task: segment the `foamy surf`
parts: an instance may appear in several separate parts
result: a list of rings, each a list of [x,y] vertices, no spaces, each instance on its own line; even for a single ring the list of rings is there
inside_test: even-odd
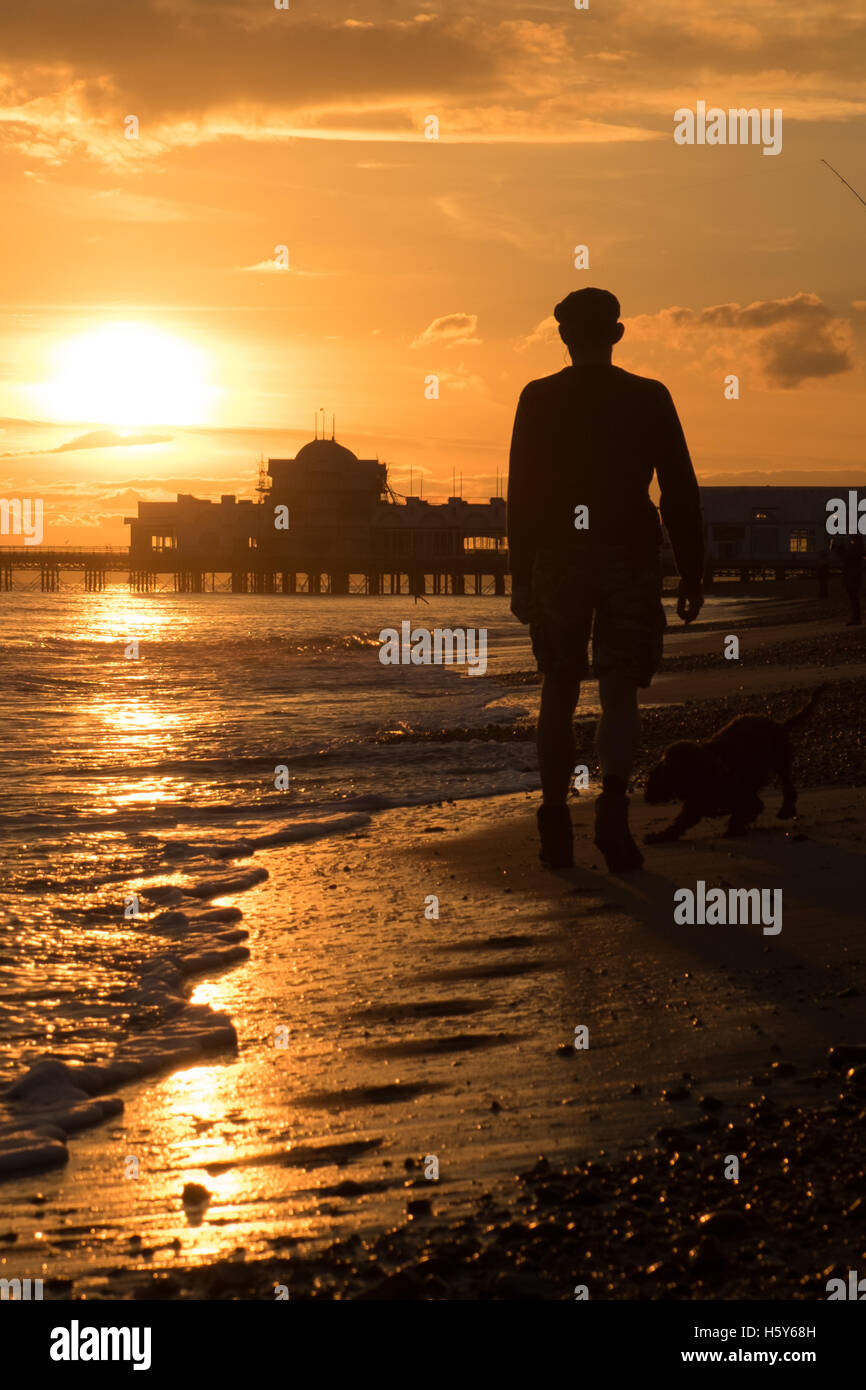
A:
[[[123,1100],[108,1093],[123,1085],[175,1067],[188,1065],[205,1055],[237,1050],[237,1033],[230,1018],[204,1004],[191,1004],[187,994],[190,978],[226,968],[249,958],[241,910],[233,905],[203,906],[245,893],[269,878],[265,868],[224,862],[248,857],[259,849],[353,831],[369,823],[369,815],[355,815],[292,823],[247,839],[198,843],[163,843],[161,858],[192,860],[168,882],[146,879],[134,883],[135,929],[139,946],[149,948],[132,969],[126,986],[116,992],[120,1015],[154,1018],[154,1025],[117,1043],[110,1058],[69,1060],[51,1053],[39,1058],[0,1092],[0,1179],[61,1166],[69,1160],[68,1140],[75,1132],[123,1112]]]

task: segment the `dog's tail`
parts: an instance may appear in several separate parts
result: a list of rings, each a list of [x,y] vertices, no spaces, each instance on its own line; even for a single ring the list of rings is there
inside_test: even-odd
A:
[[[781,726],[786,732],[790,733],[802,723],[806,722],[813,714],[822,694],[826,688],[826,684],[821,684],[815,688],[807,704],[783,722]]]

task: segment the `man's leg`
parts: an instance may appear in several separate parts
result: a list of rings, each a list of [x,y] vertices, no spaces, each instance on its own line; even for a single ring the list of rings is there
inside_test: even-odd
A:
[[[544,674],[537,732],[537,743],[543,802],[537,813],[538,826],[541,842],[540,858],[547,867],[561,869],[573,866],[573,832],[567,798],[574,767],[575,751],[573,728],[573,716],[580,694],[580,678],[572,673],[549,673]]]
[[[593,664],[599,675],[599,693],[602,715],[595,738],[602,769],[602,793],[596,804],[594,844],[603,854],[610,872],[619,873],[642,868],[643,857],[629,830],[627,788],[637,750],[640,730],[636,690],[648,686],[661,661],[665,615],[661,600],[662,584],[660,567],[655,557],[636,556],[613,546],[598,556],[598,597],[593,635]]]
[[[547,672],[543,678],[537,733],[537,748],[544,806],[565,806],[574,769],[575,752],[573,718],[580,694],[580,679],[576,674]]]
[[[599,694],[602,712],[596,733],[596,748],[604,781],[613,779],[622,784],[623,794],[628,784],[637,750],[640,731],[640,721],[638,709],[637,684],[632,678],[618,673],[610,673],[599,677]]]
[[[581,677],[588,671],[587,650],[593,620],[593,596],[583,565],[558,552],[539,550],[535,559],[532,580],[530,633],[534,655],[543,676],[537,735],[537,744],[543,799],[537,818],[541,844],[540,858],[546,866],[559,869],[573,865],[573,831],[567,798],[574,771],[575,754],[573,718],[580,692]]]
[[[641,868],[643,857],[632,837],[628,825],[627,788],[637,750],[640,727],[637,698],[637,682],[631,677],[613,671],[599,677],[599,691],[602,713],[596,733],[596,747],[602,771],[602,794],[597,801],[594,842],[604,855],[610,872],[623,872]]]

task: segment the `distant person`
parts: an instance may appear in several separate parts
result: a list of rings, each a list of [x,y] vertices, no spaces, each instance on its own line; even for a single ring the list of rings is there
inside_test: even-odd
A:
[[[846,626],[861,625],[862,620],[861,611],[860,592],[862,584],[864,559],[864,548],[862,538],[857,535],[836,542],[836,548],[841,567],[843,582],[849,600],[851,616]]]
[[[818,579],[819,593],[819,597],[823,599],[827,598],[829,593],[830,564],[828,551],[820,552],[816,565],[816,574]]]
[[[595,740],[603,779],[595,813],[595,842],[612,873],[641,868],[644,859],[629,830],[627,790],[639,739],[638,688],[648,687],[661,660],[665,617],[661,602],[660,523],[647,491],[656,472],[661,490],[661,510],[680,576],[676,613],[688,624],[701,610],[704,549],[699,489],[671,395],[661,383],[612,366],[611,352],[624,333],[618,300],[606,290],[587,288],[569,294],[553,311],[573,365],[527,385],[520,396],[513,430],[508,498],[508,526],[513,614],[529,626],[533,649],[543,679],[537,737],[543,803],[538,812],[542,862],[553,868],[573,865],[572,825],[567,800],[575,763],[573,720],[582,682],[589,674],[587,647],[591,635],[602,713]]]

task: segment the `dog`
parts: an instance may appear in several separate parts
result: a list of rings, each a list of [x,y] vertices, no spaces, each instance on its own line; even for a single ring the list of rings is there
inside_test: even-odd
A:
[[[726,837],[743,835],[765,807],[757,794],[774,772],[781,780],[784,797],[776,818],[789,819],[796,815],[797,792],[792,779],[793,752],[790,733],[811,717],[825,686],[818,686],[801,710],[782,723],[765,716],[741,716],[732,720],[710,740],[701,742],[681,741],[670,746],[648,775],[643,799],[650,805],[681,799],[684,804],[674,821],[665,829],[645,835],[645,843],[674,842],[705,817],[730,816],[725,832]]]

